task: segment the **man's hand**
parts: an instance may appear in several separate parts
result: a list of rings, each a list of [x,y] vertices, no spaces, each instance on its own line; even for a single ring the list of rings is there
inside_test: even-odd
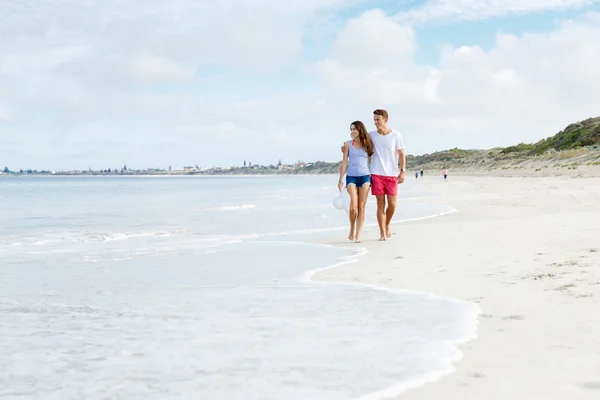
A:
[[[402,184],[404,182],[405,178],[405,172],[403,171],[402,170],[398,176],[398,184]]]
[[[343,146],[341,148],[342,153],[344,153],[344,154],[348,152],[348,143],[346,142],[344,142]]]

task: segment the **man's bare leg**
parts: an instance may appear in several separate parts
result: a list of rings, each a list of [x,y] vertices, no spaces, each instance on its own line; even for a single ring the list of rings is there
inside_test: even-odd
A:
[[[379,241],[386,241],[386,213],[385,208],[386,202],[385,195],[376,195],[377,203],[377,219],[380,231],[380,236]]]
[[[387,238],[391,238],[392,236],[391,226],[390,225],[396,209],[397,200],[397,196],[387,195],[387,201],[388,205],[385,214],[385,222],[386,230],[385,228],[386,236]]]

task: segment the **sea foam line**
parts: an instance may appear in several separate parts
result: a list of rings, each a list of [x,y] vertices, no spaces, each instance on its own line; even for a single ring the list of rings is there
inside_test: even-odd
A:
[[[337,226],[339,227],[321,228],[317,228],[298,230],[261,233],[234,236],[238,239],[252,239],[266,237],[291,235],[309,233],[320,233],[340,231],[348,229],[348,226]],[[434,218],[451,214],[457,212],[457,210],[453,208],[449,208],[449,210],[444,212],[421,217],[409,218],[400,220],[392,221],[392,224],[396,224]],[[369,224],[365,224],[364,228],[378,226],[374,223]]]
[[[383,389],[357,398],[356,400],[383,400],[393,398],[408,390],[420,387],[428,383],[434,382],[445,376],[450,374],[456,371],[454,364],[460,360],[463,355],[458,346],[477,338],[477,327],[479,323],[478,317],[482,312],[481,308],[476,304],[450,297],[438,295],[434,293],[407,289],[385,287],[376,285],[359,282],[321,281],[313,279],[317,273],[348,264],[358,262],[360,257],[368,254],[367,248],[352,248],[345,246],[336,246],[328,244],[312,243],[312,245],[323,246],[330,248],[339,248],[352,250],[353,254],[346,256],[340,257],[340,261],[324,267],[315,268],[301,275],[298,279],[302,283],[314,285],[338,285],[360,287],[397,294],[397,295],[414,293],[422,295],[424,293],[432,297],[440,298],[444,300],[467,305],[471,308],[471,319],[473,323],[468,329],[469,333],[461,338],[450,341],[455,351],[453,356],[441,360],[442,368],[438,371],[394,385],[388,387]],[[416,220],[432,218],[433,216],[418,218],[412,220]]]

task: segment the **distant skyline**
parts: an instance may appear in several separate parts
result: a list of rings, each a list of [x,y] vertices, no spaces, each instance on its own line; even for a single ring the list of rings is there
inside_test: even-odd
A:
[[[94,167],[90,166],[83,168],[82,167],[69,169],[33,168],[22,168],[14,169],[7,166],[0,167],[0,173],[15,173],[52,172],[73,172],[78,171],[87,172],[121,172],[145,170],[161,170],[168,171],[197,170],[195,171],[223,168],[241,168],[264,167],[291,166],[302,166],[314,163],[314,161],[306,162],[299,160],[288,163],[282,162],[280,158],[279,160],[266,164],[261,164],[249,162],[245,160],[238,164],[206,166],[182,164],[164,166],[158,165],[151,165],[133,168],[127,167],[127,165],[121,166],[102,166]]]
[[[488,148],[535,141],[553,135],[570,123],[600,114],[600,0],[335,0],[241,1],[91,0],[0,0],[0,168],[64,170],[119,167],[126,163],[130,168],[239,165],[246,159],[256,164],[293,163],[298,160],[335,162],[340,159],[339,145],[349,137],[349,123],[359,118],[372,130],[372,109],[385,107],[390,113],[390,126],[401,131],[409,154],[421,154],[451,148]]]

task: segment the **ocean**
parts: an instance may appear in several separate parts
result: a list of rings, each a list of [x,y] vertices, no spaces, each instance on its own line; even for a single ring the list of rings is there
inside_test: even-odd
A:
[[[337,176],[199,177],[66,177],[0,176],[0,397],[4,400],[46,399],[103,399],[318,400],[382,399],[452,371],[452,363],[460,357],[456,344],[475,335],[477,306],[428,293],[385,290],[370,286],[313,282],[310,278],[313,271],[355,261],[365,252],[358,243],[338,248],[314,243],[322,237],[347,236],[347,212],[333,208]],[[433,217],[454,211],[448,207],[426,203],[435,193],[426,193],[415,180],[408,179],[401,187],[396,221]],[[366,225],[376,225],[374,199],[368,199]]]

